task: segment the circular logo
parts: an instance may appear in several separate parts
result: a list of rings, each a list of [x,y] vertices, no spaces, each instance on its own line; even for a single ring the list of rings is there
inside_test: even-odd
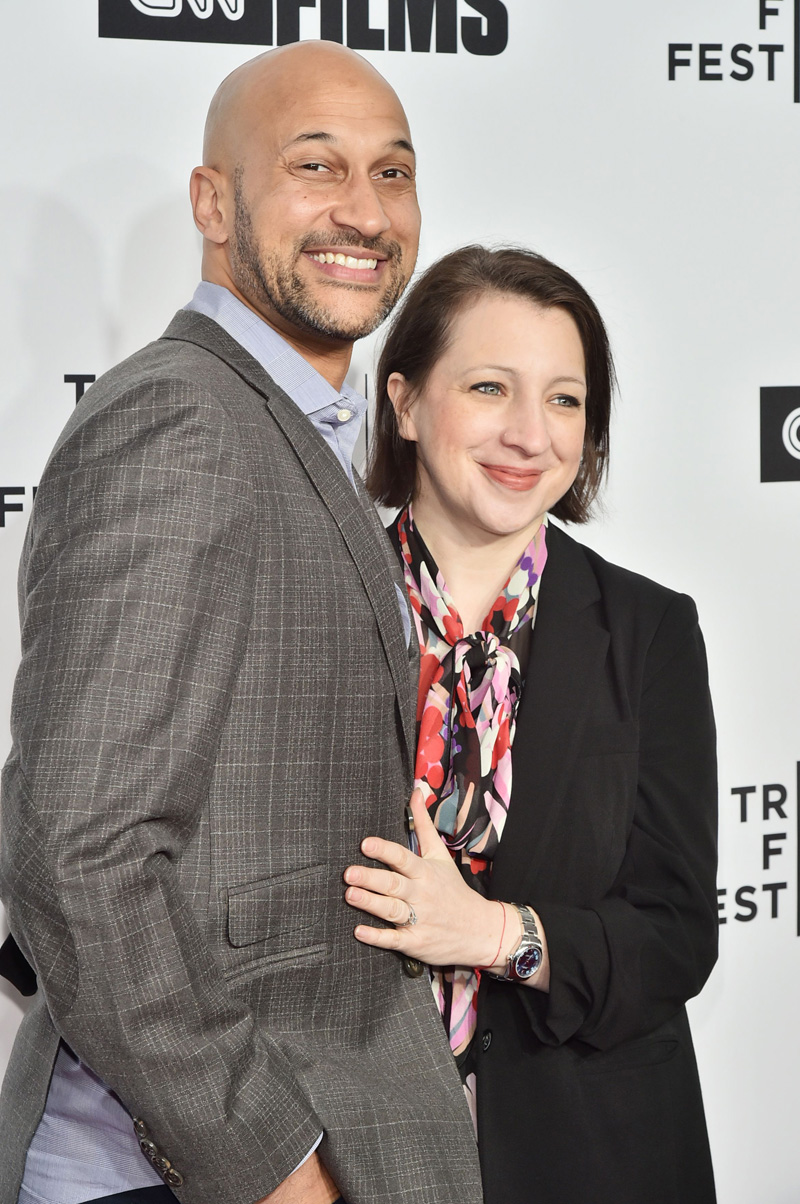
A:
[[[782,431],[782,439],[787,452],[796,459],[800,460],[800,408],[797,408],[788,414],[783,424]]]

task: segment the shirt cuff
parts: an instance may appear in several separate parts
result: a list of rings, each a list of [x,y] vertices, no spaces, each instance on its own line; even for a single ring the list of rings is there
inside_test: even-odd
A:
[[[324,1134],[320,1133],[318,1139],[306,1155],[296,1167],[294,1173],[302,1167],[316,1151],[322,1141]]]

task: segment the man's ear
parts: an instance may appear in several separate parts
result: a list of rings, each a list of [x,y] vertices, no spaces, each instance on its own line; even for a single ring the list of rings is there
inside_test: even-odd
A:
[[[190,195],[195,224],[205,239],[223,246],[229,240],[229,228],[225,213],[226,206],[225,193],[225,177],[215,169],[200,165],[193,170],[190,180]]]
[[[413,417],[411,412],[415,398],[413,397],[411,387],[406,379],[401,373],[394,372],[388,377],[386,387],[388,395],[395,412],[399,432],[402,438],[408,441],[417,442],[417,434]]]

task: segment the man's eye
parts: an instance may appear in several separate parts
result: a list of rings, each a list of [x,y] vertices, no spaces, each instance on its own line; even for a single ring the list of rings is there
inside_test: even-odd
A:
[[[311,163],[300,164],[301,170],[305,170],[320,173],[329,171],[329,168],[322,164],[317,162],[309,162]]]
[[[472,391],[477,391],[489,396],[500,396],[502,392],[502,388],[500,384],[496,382],[487,381],[480,382],[472,386]]]
[[[380,178],[391,179],[411,179],[411,174],[407,171],[397,167],[383,169],[379,174],[378,172]]]

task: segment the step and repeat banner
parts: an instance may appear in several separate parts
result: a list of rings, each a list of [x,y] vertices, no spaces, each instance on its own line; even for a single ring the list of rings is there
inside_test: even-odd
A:
[[[800,1194],[797,1118],[800,1101],[800,894],[798,890],[800,501],[800,238],[800,0],[399,0],[3,0],[0,10],[2,272],[0,276],[0,754],[6,754],[11,690],[18,654],[16,568],[28,515],[48,450],[90,381],[161,331],[198,282],[200,248],[188,205],[187,180],[200,152],[205,107],[221,77],[260,48],[321,36],[357,48],[388,77],[406,105],[418,154],[423,226],[420,266],[465,242],[526,243],[570,269],[594,295],[610,327],[619,373],[610,480],[602,513],[580,536],[607,557],[695,596],[706,635],[719,726],[721,843],[719,890],[721,961],[691,1013],[704,1087],[721,1204],[797,1204]],[[0,1064],[5,1064],[22,1008],[10,987],[0,994]],[[370,391],[376,337],[356,349],[350,382]]]

